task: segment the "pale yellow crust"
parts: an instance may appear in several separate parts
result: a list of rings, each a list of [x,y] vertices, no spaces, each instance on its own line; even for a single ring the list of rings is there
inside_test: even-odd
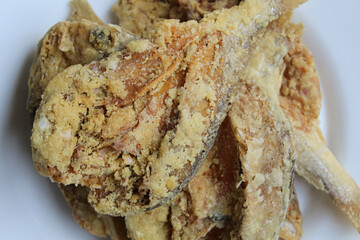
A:
[[[294,188],[292,195],[289,207],[287,212],[286,217],[281,227],[279,236],[279,240],[300,240],[303,232],[302,227],[302,223],[303,221],[299,206],[299,204],[296,193]]]
[[[87,64],[94,60],[98,60],[107,56],[111,53],[124,47],[127,42],[137,38],[126,30],[114,25],[110,25],[106,27],[87,20],[80,20],[68,22],[70,21],[61,22],[52,27],[39,43],[37,55],[30,71],[30,75],[28,84],[29,90],[27,108],[31,113],[35,113],[36,108],[39,106],[43,92],[50,81],[59,73],[60,73],[68,67],[77,64]]]
[[[286,118],[282,114],[281,110],[270,104],[267,97],[257,87],[250,84],[246,84],[240,89],[239,96],[239,101],[235,102],[229,114],[239,145],[239,149],[242,166],[242,182],[244,186],[244,196],[245,200],[241,223],[239,223],[239,228],[231,233],[235,236],[240,236],[244,239],[277,239],[279,235],[280,226],[285,217],[289,204],[293,174],[292,170],[294,158],[293,148],[291,140],[291,127]]]
[[[299,40],[289,52],[285,59],[288,67],[285,71],[279,99],[281,106],[294,127],[295,137],[295,145],[298,159],[295,165],[295,169],[299,175],[303,176],[306,180],[317,188],[327,193],[338,207],[344,212],[357,230],[360,231],[360,189],[355,182],[341,166],[326,145],[324,138],[320,129],[318,117],[320,112],[321,96],[319,83],[319,79],[311,52]]]
[[[240,169],[240,163],[237,152],[237,144],[233,135],[229,119],[226,119],[221,126],[213,147],[210,151],[196,176],[189,183],[171,202],[170,204],[156,209],[126,217],[126,224],[129,234],[134,240],[147,239],[203,239],[214,228],[226,228],[228,235],[241,213],[240,209],[235,209],[235,206],[241,198],[242,194],[242,189],[236,187],[236,183],[239,177]]]
[[[174,239],[188,239],[198,239],[206,236],[204,233],[210,232],[208,237],[220,236],[225,239],[230,237],[230,230],[221,230],[217,231],[216,229],[218,229],[214,223],[209,220],[205,221],[199,216],[207,213],[204,208],[204,205],[196,204],[199,199],[201,199],[201,191],[192,191],[200,196],[191,198],[186,191],[179,193],[177,197],[173,200],[170,207],[171,217],[171,224],[173,231],[171,237]],[[299,27],[293,24],[289,24],[288,21],[289,16],[287,16],[272,27],[270,33],[263,36],[263,43],[268,45],[265,47],[260,43],[258,43],[260,47],[258,52],[255,51],[255,53],[252,67],[259,72],[259,68],[254,66],[263,66],[260,72],[263,71],[268,74],[275,74],[278,79],[281,80],[282,73],[281,68],[282,62],[281,60],[288,51],[287,42],[288,40],[294,32],[297,32]],[[278,212],[272,216],[271,215],[262,222],[258,218],[264,215],[264,209],[274,209],[274,206],[282,206],[282,200],[285,206],[289,204],[289,200],[290,192],[285,190],[281,195],[281,199],[277,203],[276,201],[276,197],[272,196],[264,197],[272,201],[275,201],[272,206],[264,204],[264,208],[260,209],[259,206],[254,206],[251,210],[253,215],[251,218],[247,219],[242,216],[242,224],[246,225],[245,229],[240,236],[251,239],[255,237],[261,238],[262,237],[266,238],[266,236],[260,236],[260,229],[262,230],[265,222],[272,218],[274,219],[273,222],[270,222],[271,227],[275,227],[275,230],[271,230],[266,233],[276,239],[278,235],[277,231],[279,231],[282,220],[283,219],[287,209],[286,207],[281,211],[274,211]],[[290,126],[282,113],[281,109],[277,107],[277,113],[276,117],[280,118],[285,123],[278,123],[279,125],[274,132],[275,135],[279,134],[277,142],[279,147],[273,147],[277,150],[282,149],[284,165],[289,164],[283,168],[287,168],[287,175],[285,170],[284,183],[284,189],[289,189],[292,173],[291,169],[292,164],[290,162],[293,160],[287,155],[291,155],[292,149],[289,153],[289,148],[292,148],[290,142],[289,135],[286,141],[281,131],[291,131]],[[190,190],[192,185],[198,183],[198,187],[208,189],[205,195],[207,196],[207,201],[202,200],[198,201],[203,204],[206,202],[211,202],[212,197],[215,192],[216,194],[216,184],[207,184],[207,180],[200,181],[201,177],[201,170],[200,170],[198,174],[188,185],[187,191]],[[130,217],[132,220],[130,224],[132,230],[138,233],[144,231],[143,227],[140,224],[137,228],[135,227],[136,219],[140,220],[143,214],[138,214]],[[266,66],[271,64],[262,64],[262,62],[256,61],[256,54],[259,54],[258,59],[262,59],[259,55],[265,56],[270,60],[267,61],[273,61],[273,59],[279,59],[279,63],[276,62],[272,64],[269,70]],[[260,97],[259,99],[263,98],[262,102],[268,102],[267,98],[259,89],[256,90],[258,95],[251,93],[247,93],[243,96],[250,97]],[[292,212],[288,216],[295,216],[295,212],[298,219],[301,215],[298,208],[294,210],[293,204],[295,204],[295,200],[292,200],[292,208],[288,209]],[[257,226],[257,233],[252,233],[250,227],[246,226],[250,222],[252,220],[250,226],[257,224],[261,225],[261,228]],[[293,232],[288,232],[293,229],[288,228],[282,230],[282,236],[289,235],[287,236],[292,236]],[[249,81],[257,82],[260,81],[259,77],[253,75],[255,74],[251,72],[248,76],[253,78]],[[264,181],[267,182],[272,183],[276,182],[277,176],[270,176]],[[276,26],[285,29],[285,25],[287,28],[287,36],[280,33]],[[214,149],[220,149],[227,145],[225,141],[221,141],[222,144],[218,147],[215,142]],[[274,46],[269,43],[269,39],[276,46],[281,49],[285,48],[281,51],[274,49]],[[242,204],[238,203],[238,211],[240,210],[237,215],[239,217],[241,214]],[[253,184],[249,181],[251,183],[243,184],[246,192],[247,185],[250,184],[247,188],[251,188]],[[260,173],[261,175],[261,170],[253,166],[254,173]],[[241,124],[239,119],[234,119],[238,124],[246,126],[252,123],[245,124]],[[244,100],[241,105],[249,105],[249,100]],[[230,218],[237,219],[235,211],[234,213],[233,211]],[[195,210],[189,211],[189,207],[191,210],[191,206],[199,206]],[[296,227],[301,229],[301,221],[296,223]],[[273,57],[273,52],[280,54],[280,57]],[[193,218],[203,221],[193,222],[189,221]],[[286,227],[289,227],[289,225],[292,221],[292,219],[288,219]],[[202,169],[208,165],[206,159],[201,169]],[[232,108],[239,107],[236,100]],[[246,112],[246,114],[250,114],[254,110],[250,110],[241,112]],[[282,141],[288,142],[290,145],[284,146]],[[148,231],[151,231],[151,226],[147,226],[145,229]],[[244,164],[248,164],[245,158],[240,158],[243,160]],[[249,109],[259,109],[259,107],[249,107]],[[211,158],[212,149],[209,154],[207,159]],[[152,226],[157,229],[158,225],[153,223]],[[237,234],[233,232],[233,238],[236,238]],[[254,211],[259,209],[259,213],[257,215]],[[191,229],[196,229],[196,231],[187,232]],[[271,92],[277,95],[276,90]],[[284,45],[278,45],[282,41]],[[274,112],[265,110],[262,112]],[[252,200],[244,199],[252,203]],[[221,202],[218,201],[218,205],[221,206]],[[237,225],[236,219],[233,224]],[[184,234],[179,237],[178,233]],[[168,226],[162,229],[167,229],[170,227]],[[281,70],[275,71],[278,67]],[[247,138],[242,136],[238,138]],[[234,200],[235,203],[240,200]],[[253,122],[252,118],[249,122]],[[283,126],[287,126],[287,130]],[[272,146],[268,144],[264,144],[264,145]],[[243,117],[242,121],[243,120],[247,117]],[[214,229],[214,232],[209,230]],[[296,232],[296,234],[302,234],[297,232]],[[241,115],[239,112],[237,115]],[[261,139],[265,139],[262,136]],[[270,160],[273,157],[269,157]],[[253,162],[250,159],[249,162]],[[246,170],[250,170],[247,167]],[[281,173],[283,171],[277,171]],[[234,185],[237,182],[233,182]],[[150,214],[156,214],[155,212]],[[135,239],[141,239],[140,237]],[[218,134],[221,135],[221,132]],[[264,157],[263,160],[267,157]],[[259,234],[257,237],[256,234]],[[236,196],[239,198],[240,196]],[[225,236],[227,233],[227,237]],[[269,52],[265,51],[268,50]],[[275,132],[280,131],[277,133]]]
[[[245,200],[241,223],[239,225],[239,230],[234,232],[244,239],[278,239],[280,228],[289,205],[293,174],[293,163],[295,159],[292,137],[292,128],[278,103],[277,98],[284,67],[283,58],[288,51],[291,44],[290,36],[299,27],[289,21],[291,15],[285,15],[278,20],[269,25],[269,30],[264,33],[258,43],[253,56],[250,61],[247,74],[244,80],[245,84],[241,87],[236,99],[229,113],[230,118],[233,125],[235,135],[239,143],[239,150],[243,173],[241,181],[244,186],[244,196]]]
[[[169,15],[170,5],[168,1],[150,0],[120,0],[115,4],[113,6],[113,10],[117,17],[118,17],[119,25],[123,27],[136,34],[145,38],[149,38],[154,30],[154,25],[162,19],[168,19]]]
[[[147,164],[147,169],[153,167],[154,171],[149,177],[161,180],[168,175],[169,181],[155,183],[151,180],[144,180],[141,188],[151,188],[153,196],[168,197],[167,193],[162,191],[162,187],[172,190],[177,187],[178,177],[169,177],[169,173],[184,166],[187,159],[194,161],[203,146],[201,133],[209,130],[210,123],[214,121],[217,110],[217,102],[225,96],[226,91],[211,92],[216,82],[209,83],[202,95],[197,95],[199,100],[187,104],[193,91],[199,93],[207,81],[215,78],[195,79],[194,71],[198,71],[196,64],[191,64],[188,69],[184,87],[188,91],[181,93],[184,75],[175,60],[175,67],[168,65],[172,60],[182,56],[181,45],[177,56],[172,53],[182,44],[187,44],[182,39],[195,36],[186,34],[180,35],[181,29],[178,30],[173,43],[169,40],[170,47],[157,50],[153,47],[146,51],[140,53],[128,51],[116,53],[105,60],[85,66],[75,65],[55,77],[48,85],[44,93],[43,101],[35,118],[32,140],[34,148],[34,160],[36,168],[44,175],[51,175],[54,180],[67,184],[78,183],[88,186],[92,189],[90,200],[102,211],[114,214],[120,214],[109,201],[100,200],[101,198],[114,199],[116,196],[107,193],[115,190],[114,181],[121,186],[115,191],[127,201],[138,201],[138,196],[127,195],[123,196],[121,187],[131,186],[131,182],[123,182],[122,179],[131,177],[131,170],[136,174],[130,181],[137,181],[136,175],[142,175]],[[220,35],[214,34],[205,37],[191,53],[199,55],[185,55],[189,58],[202,58],[218,44]],[[177,109],[181,118],[176,136],[174,129],[167,132],[166,127],[174,127],[168,120],[173,111],[172,105],[176,105],[175,97],[179,103]],[[129,163],[124,161],[126,153],[138,157],[135,166],[128,167]],[[155,166],[165,159],[167,163],[171,162],[167,155],[172,157],[174,162],[171,169]],[[156,81],[157,77],[164,78],[154,88],[142,91],[149,82]],[[171,154],[172,149],[184,146],[185,152],[178,156]],[[117,174],[118,153],[123,153],[123,166]],[[201,113],[205,110],[214,116],[207,121]],[[127,117],[120,122],[115,120],[120,118],[125,110]],[[98,131],[103,131],[100,137],[89,138]],[[221,64],[221,57],[208,64]],[[81,158],[89,151],[94,152],[90,157]],[[174,94],[161,94],[174,88]],[[144,139],[145,130],[151,135]],[[163,104],[168,96],[170,104]],[[100,154],[107,154],[106,162]],[[152,161],[159,155],[160,161]],[[106,176],[115,174],[101,180],[102,175]],[[113,116],[116,124],[111,126]],[[106,105],[106,114],[101,107]],[[109,81],[112,77],[119,82]],[[135,144],[133,139],[138,139],[139,143]],[[194,110],[190,105],[198,105]],[[206,74],[219,74],[215,71]],[[192,23],[184,26],[186,30]],[[166,75],[162,77],[164,67]],[[204,71],[208,68],[202,64]],[[100,108],[94,108],[90,106],[100,106]],[[153,202],[149,207],[157,205]],[[144,100],[147,105],[142,107]],[[191,111],[198,111],[194,115]],[[190,131],[195,134],[189,136]],[[141,166],[143,160],[146,165]],[[129,67],[128,71],[122,68]],[[159,153],[155,148],[160,148]],[[107,132],[114,134],[109,136]],[[103,190],[101,186],[107,186]],[[128,210],[122,210],[123,214]]]
[[[85,19],[95,23],[97,23],[100,25],[105,25],[103,21],[98,17],[90,5],[87,1],[88,0],[71,0],[70,3],[72,8],[72,12],[69,18],[69,21],[79,21],[83,19]]]

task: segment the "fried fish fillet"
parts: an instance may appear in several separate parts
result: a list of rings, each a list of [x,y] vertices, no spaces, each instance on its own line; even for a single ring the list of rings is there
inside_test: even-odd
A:
[[[306,180],[317,188],[328,193],[335,203],[348,217],[358,231],[360,224],[360,190],[357,185],[341,166],[331,152],[327,147],[318,124],[318,117],[320,112],[321,96],[319,84],[319,80],[311,54],[301,42],[300,38],[297,38],[298,43],[294,45],[284,60],[292,63],[287,65],[280,93],[280,103],[295,130],[296,148],[299,159],[296,164],[296,170],[299,175],[303,176]],[[201,10],[198,10],[200,2],[188,1],[184,1],[182,10],[190,11],[189,17],[197,18],[201,16]]]
[[[193,177],[212,143],[213,137],[231,102],[232,90],[238,82],[237,76],[243,71],[251,49],[253,36],[271,21],[298,4],[298,1],[249,1],[244,2],[238,7],[210,14],[199,23],[193,22],[179,23],[175,21],[163,22],[153,43],[143,40],[129,42],[127,50],[114,53],[106,59],[83,66],[72,66],[56,76],[47,86],[35,118],[32,138],[34,162],[37,169],[40,173],[64,184],[81,184],[90,188],[89,200],[98,212],[116,215],[124,215],[158,206],[169,200]],[[245,31],[245,36],[238,31],[240,27]],[[142,139],[136,138],[141,131]]]
[[[188,188],[193,189],[192,194],[179,194],[172,205],[172,212],[178,213],[178,216],[173,216],[170,218],[174,219],[174,225],[177,226],[177,232],[171,234],[175,238],[180,236],[185,238],[192,236],[195,240],[205,235],[207,239],[210,239],[216,235],[218,239],[220,232],[223,238],[225,238],[225,234],[229,234],[229,231],[225,232],[224,229],[220,230],[216,228],[208,234],[207,233],[211,229],[218,224],[225,221],[224,219],[230,219],[229,212],[226,214],[217,214],[216,216],[209,219],[199,217],[199,215],[208,216],[208,212],[201,208],[202,203],[208,201],[209,194],[213,196],[216,195],[216,189],[223,189],[223,187],[216,187],[215,190],[208,187],[202,196],[208,196],[205,198],[198,195],[197,188],[201,189],[205,186],[216,186],[216,180],[214,184],[203,184],[210,181],[201,172],[205,171],[200,170],[200,180],[196,177],[189,183]],[[169,235],[169,227],[166,223],[168,217],[169,211],[166,207],[162,207],[155,210],[140,214],[131,217],[127,217],[128,227],[131,236],[135,239],[141,239],[144,235],[149,240],[152,236],[156,239],[166,239]],[[283,227],[282,236],[291,236],[294,232],[294,227],[290,224],[288,219],[287,229]],[[193,201],[196,203],[192,210],[187,208],[183,203],[179,210],[179,203],[185,201],[190,203]],[[233,149],[227,149],[224,153],[236,153],[236,146],[232,140]],[[228,141],[220,140],[221,144],[218,148],[223,148],[232,144],[224,144]],[[177,219],[187,220],[187,224],[183,224]],[[211,201],[213,202],[217,202],[219,206],[225,206],[228,204],[222,204],[217,201]],[[202,168],[209,165],[206,160]],[[225,136],[231,136],[232,132],[228,132]],[[238,202],[239,197],[237,197],[232,202]],[[208,156],[211,158],[213,149]],[[236,191],[228,191],[228,193],[235,193]],[[190,214],[193,212],[198,212],[198,214]],[[223,161],[220,161],[220,166],[222,166]],[[234,156],[229,159],[237,159]],[[224,156],[221,152],[219,156]],[[138,224],[140,220],[143,224]],[[214,148],[215,150],[217,145],[216,143]],[[72,205],[75,209],[77,206]],[[290,213],[290,207],[289,209],[288,216]],[[224,135],[220,133],[220,137]],[[189,199],[188,195],[192,196]],[[218,162],[220,160],[216,158]],[[222,170],[224,167],[220,167]],[[224,194],[220,194],[222,197]],[[181,209],[183,208],[188,210]]]
[[[342,167],[328,148],[326,144],[319,126],[319,118],[321,103],[321,95],[319,83],[319,79],[311,52],[299,41],[289,52],[285,59],[288,64],[285,71],[279,98],[281,106],[291,122],[295,133],[295,145],[298,159],[295,165],[296,172],[317,188],[327,193],[334,202],[346,215],[358,231],[360,231],[360,189],[356,183]]]
[[[229,115],[238,146],[242,167],[241,183],[244,189],[244,198],[243,211],[241,215],[241,221],[238,227],[232,234],[243,239],[278,239],[281,225],[284,219],[290,202],[293,174],[293,164],[295,160],[292,138],[292,128],[286,117],[276,102],[271,98],[268,90],[264,91],[259,82],[266,82],[273,78],[281,79],[281,72],[278,67],[283,64],[282,59],[288,49],[286,35],[276,35],[266,32],[262,37],[263,41],[259,41],[253,57],[249,66],[249,71],[232,106]]]
[[[117,17],[119,22],[119,25],[132,32],[144,38],[150,38],[155,25],[162,19],[170,19],[170,4],[168,1],[150,0],[119,0],[113,7],[113,11]]]
[[[184,138],[188,131],[192,131],[192,124],[197,121],[202,126],[195,126],[195,130],[200,131],[211,127],[203,124],[204,117],[201,113],[201,108],[212,109],[206,102],[207,92],[202,95],[200,101],[193,102],[195,106],[190,106],[185,102],[192,90],[196,91],[199,86],[204,86],[207,79],[196,80],[191,77],[196,69],[189,68],[186,84],[182,70],[176,71],[179,67],[176,57],[182,58],[182,50],[178,56],[173,54],[174,49],[170,48],[164,55],[158,54],[158,50],[149,41],[139,40],[137,47],[145,44],[145,52],[139,52],[128,50],[116,53],[105,60],[85,66],[72,66],[54,78],[45,89],[43,100],[48,99],[44,108],[41,104],[37,112],[33,137],[33,144],[42,148],[41,160],[51,158],[56,161],[43,169],[40,162],[39,170],[51,175],[53,179],[64,184],[79,183],[92,188],[91,197],[104,211],[117,214],[116,209],[125,207],[117,205],[118,197],[122,198],[130,204],[154,207],[158,203],[147,206],[148,191],[146,185],[153,182],[142,181],[142,178],[162,176],[161,170],[166,171],[167,181],[160,183],[167,188],[175,188],[176,168],[157,167],[158,162],[152,161],[158,157],[166,164],[171,164],[171,158],[175,161],[187,154],[202,155],[203,144],[201,133],[194,139]],[[186,125],[177,132],[169,118],[175,118],[176,114],[187,117],[183,121],[179,120],[179,125]],[[197,81],[192,89],[182,93],[180,87],[187,89],[192,80]],[[179,38],[174,43],[164,42],[175,48],[183,39]],[[152,192],[155,196],[163,192],[155,193],[160,184],[155,184]],[[224,99],[220,94],[227,94],[223,90],[213,97]],[[150,168],[155,168],[150,176],[145,175],[146,168],[150,174]],[[198,51],[203,52],[202,46],[207,47],[204,42]],[[216,117],[217,107],[214,112],[212,122]],[[60,153],[54,154],[55,149],[61,149]],[[172,106],[177,104],[177,114]],[[49,119],[49,114],[59,115]],[[215,44],[204,50],[214,49]],[[47,143],[43,145],[45,139],[51,140]],[[181,102],[175,103],[177,96]],[[133,186],[140,182],[143,186]],[[51,129],[59,130],[53,134]],[[160,148],[166,149],[163,151],[156,151]],[[185,33],[177,30],[176,34]],[[35,160],[38,153],[35,149]],[[187,145],[194,146],[190,150]],[[199,150],[192,151],[200,146]],[[184,150],[179,149],[182,145]],[[175,152],[180,150],[181,154]],[[45,113],[41,110],[45,108]]]

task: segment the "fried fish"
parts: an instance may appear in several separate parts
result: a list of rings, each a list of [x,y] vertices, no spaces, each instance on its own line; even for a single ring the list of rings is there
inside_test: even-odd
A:
[[[297,1],[254,1],[248,0],[236,7],[209,14],[199,23],[190,21],[183,23],[172,20],[162,22],[153,41],[137,40],[129,42],[126,50],[113,53],[107,58],[84,66],[76,65],[70,67],[54,77],[47,86],[42,97],[42,101],[35,117],[32,139],[34,164],[39,172],[55,181],[66,184],[80,184],[90,188],[89,200],[98,212],[116,215],[124,215],[156,207],[169,201],[194,176],[211,146],[216,132],[230,105],[235,88],[250,56],[255,37],[270,22],[297,5]]]
[[[327,146],[321,131],[318,118],[320,113],[321,103],[321,95],[319,83],[319,77],[316,70],[312,54],[304,45],[300,40],[298,43],[293,46],[285,58],[287,68],[285,70],[279,97],[280,104],[293,126],[295,139],[295,146],[298,157],[295,166],[295,171],[318,189],[326,192],[340,210],[344,212],[357,230],[360,231],[360,191],[359,187],[356,183],[343,168],[336,159]]]

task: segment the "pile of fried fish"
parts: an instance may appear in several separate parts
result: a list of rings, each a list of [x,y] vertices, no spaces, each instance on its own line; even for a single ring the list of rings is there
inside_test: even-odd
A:
[[[302,234],[302,219],[293,183],[294,171],[318,189],[326,192],[340,210],[344,212],[356,229],[360,231],[360,189],[340,165],[327,147],[319,126],[321,98],[319,79],[311,52],[302,44],[303,25],[291,22],[292,11],[306,0],[120,0],[112,7],[119,20],[119,25],[105,24],[94,12],[86,0],[72,0],[71,5],[73,10],[69,20],[55,24],[39,42],[37,54],[30,72],[28,108],[34,119],[31,139],[34,165],[39,173],[57,183],[72,209],[75,220],[91,234],[114,239],[300,239]]]

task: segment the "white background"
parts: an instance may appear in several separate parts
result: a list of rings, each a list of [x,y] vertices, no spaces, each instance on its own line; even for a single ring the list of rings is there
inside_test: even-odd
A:
[[[1,34],[0,41],[0,179],[0,239],[96,239],[78,226],[72,218],[70,209],[55,186],[49,180],[38,175],[33,166],[29,139],[31,130],[29,117],[25,110],[27,94],[27,79],[37,42],[52,25],[68,17],[70,10],[67,0],[57,0],[7,1],[1,0],[0,17]],[[359,185],[360,182],[359,142],[360,128],[359,120],[360,114],[360,59],[360,13],[360,1],[356,0],[337,1],[331,0],[311,0],[296,11],[295,20],[304,22],[306,29],[304,40],[313,53],[320,76],[323,95],[322,127],[330,147],[337,158]],[[347,240],[360,239],[360,237],[347,219],[332,203],[326,195],[317,191],[297,176],[296,182],[303,218],[304,240],[315,239],[338,239]],[[111,11],[111,6],[116,0],[92,0],[90,2],[98,14],[107,22],[114,22],[115,18]]]

